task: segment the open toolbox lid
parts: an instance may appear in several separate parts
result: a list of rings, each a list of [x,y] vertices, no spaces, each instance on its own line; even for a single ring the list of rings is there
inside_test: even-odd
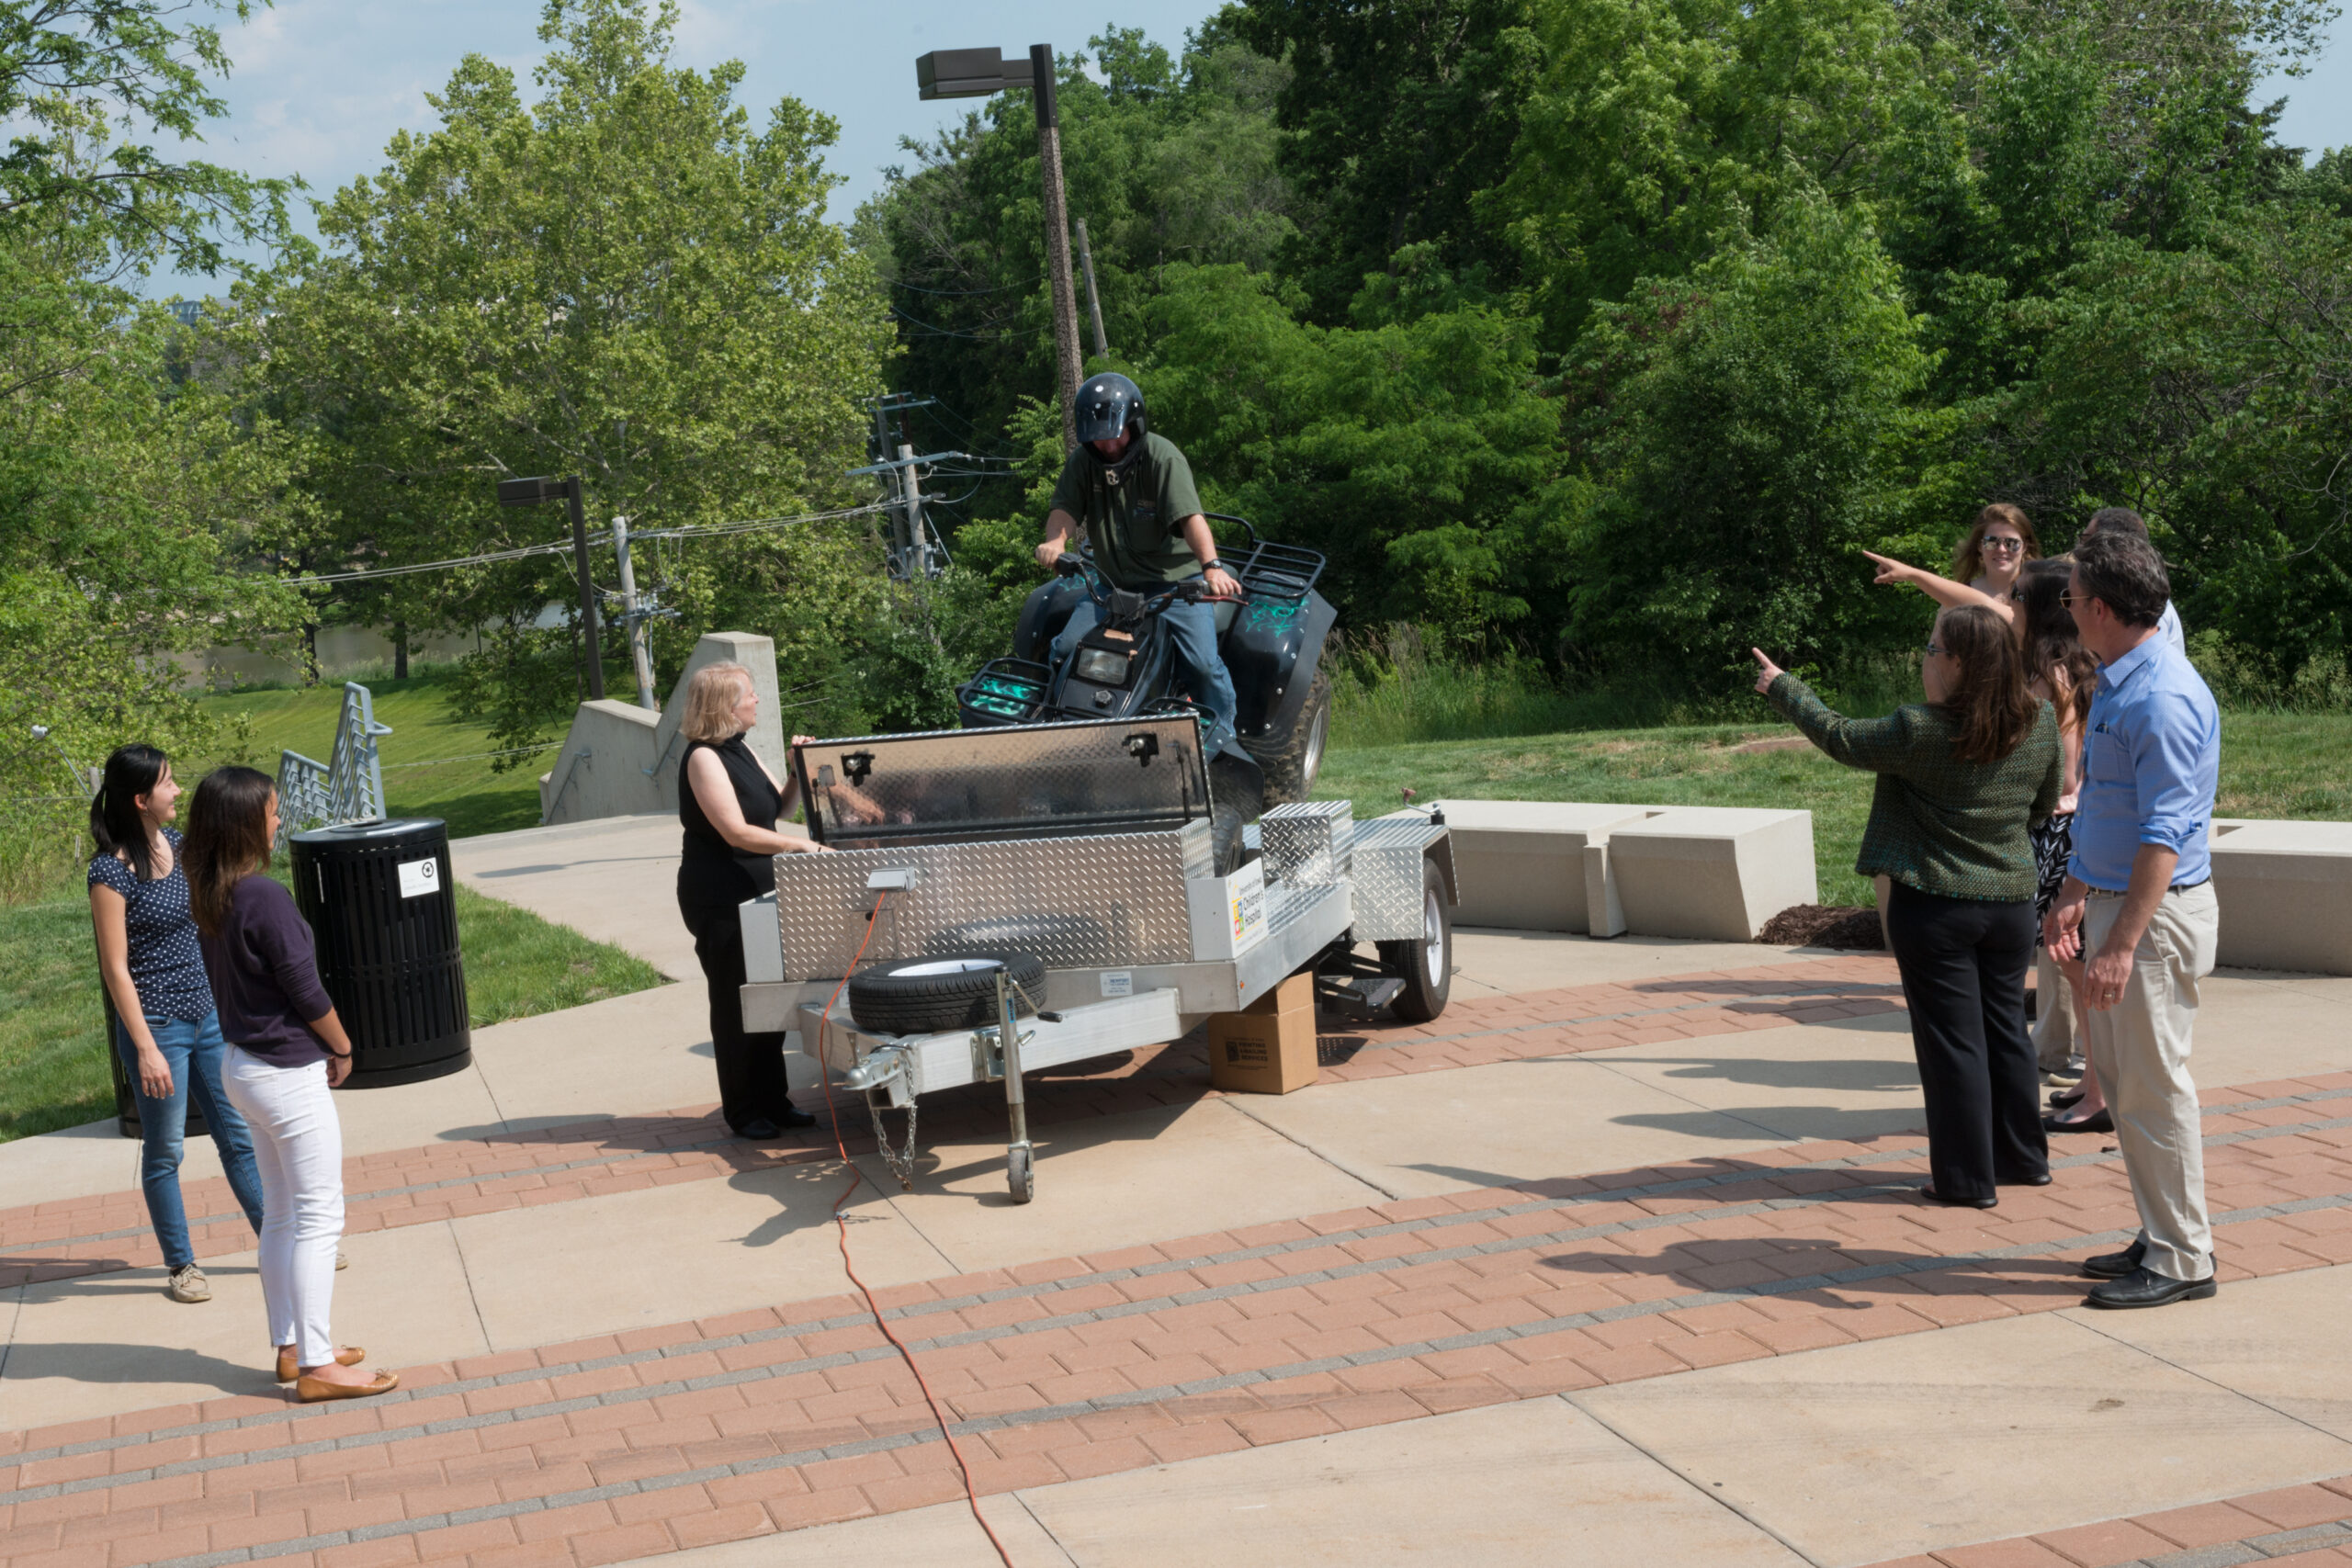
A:
[[[808,801],[810,836],[836,850],[1170,829],[1211,814],[1207,775],[1194,717],[1181,715],[875,736],[812,742],[795,752],[794,771]]]

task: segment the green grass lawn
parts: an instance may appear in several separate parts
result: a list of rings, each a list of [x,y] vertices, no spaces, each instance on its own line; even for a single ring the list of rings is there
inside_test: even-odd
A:
[[[114,1104],[105,1051],[103,1014],[88,904],[79,897],[0,910],[0,1143],[112,1115]],[[655,969],[631,954],[459,886],[455,889],[471,1023],[476,1027],[563,1009],[663,984]]]
[[[1793,728],[1768,721],[1747,726],[1617,730],[1335,750],[1329,753],[1317,794],[1324,798],[1349,798],[1360,820],[1398,809],[1403,788],[1415,789],[1419,804],[1451,797],[1810,808],[1813,812],[1818,881],[1825,904],[1871,903],[1870,885],[1852,871],[1871,799],[1872,777],[1835,764],[1812,749],[1739,753],[1731,749],[1744,741],[1795,735]],[[2236,712],[2224,715],[2219,816],[2352,820],[2352,715]]]
[[[513,760],[523,764],[503,773],[493,772],[492,758],[478,755],[497,749],[481,724],[456,717],[449,710],[447,673],[431,669],[408,680],[372,679],[364,682],[371,691],[375,717],[393,732],[379,740],[388,804],[394,816],[443,818],[454,838],[537,825],[539,815],[536,781],[555,754],[554,749]],[[288,749],[329,762],[344,697],[340,682],[323,682],[316,688],[242,691],[205,697],[203,705],[219,718],[248,714],[256,743],[255,764],[275,776],[280,751]]]

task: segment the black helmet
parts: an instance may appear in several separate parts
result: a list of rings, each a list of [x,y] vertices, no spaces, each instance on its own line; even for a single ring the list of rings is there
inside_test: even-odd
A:
[[[1077,392],[1075,411],[1076,437],[1080,443],[1114,439],[1131,425],[1139,437],[1147,432],[1145,402],[1141,389],[1128,378],[1113,372],[1091,378]]]

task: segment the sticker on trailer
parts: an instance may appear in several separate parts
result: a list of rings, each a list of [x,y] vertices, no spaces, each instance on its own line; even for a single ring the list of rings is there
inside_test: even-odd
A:
[[[1254,948],[1267,937],[1266,905],[1262,862],[1253,860],[1227,879],[1232,951],[1237,956]]]
[[[401,897],[407,898],[434,894],[440,890],[437,857],[400,863],[397,867],[398,881]]]
[[[1102,995],[1106,998],[1131,997],[1134,993],[1134,977],[1131,971],[1106,971],[1102,974],[1100,980]]]

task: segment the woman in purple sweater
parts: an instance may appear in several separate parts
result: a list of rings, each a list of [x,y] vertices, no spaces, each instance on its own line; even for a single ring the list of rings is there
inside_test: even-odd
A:
[[[272,781],[249,767],[225,767],[208,775],[195,792],[183,855],[192,909],[229,1058],[223,1077],[228,1096],[251,1128],[264,1195],[259,1264],[279,1382],[293,1382],[303,1403],[379,1394],[397,1386],[397,1374],[356,1371],[364,1351],[335,1348],[329,1325],[337,1246],[345,1222],[340,1124],[329,1090],[350,1074],[351,1044],[317,976],[312,935],[285,887],[266,874],[277,834],[279,805]]]

